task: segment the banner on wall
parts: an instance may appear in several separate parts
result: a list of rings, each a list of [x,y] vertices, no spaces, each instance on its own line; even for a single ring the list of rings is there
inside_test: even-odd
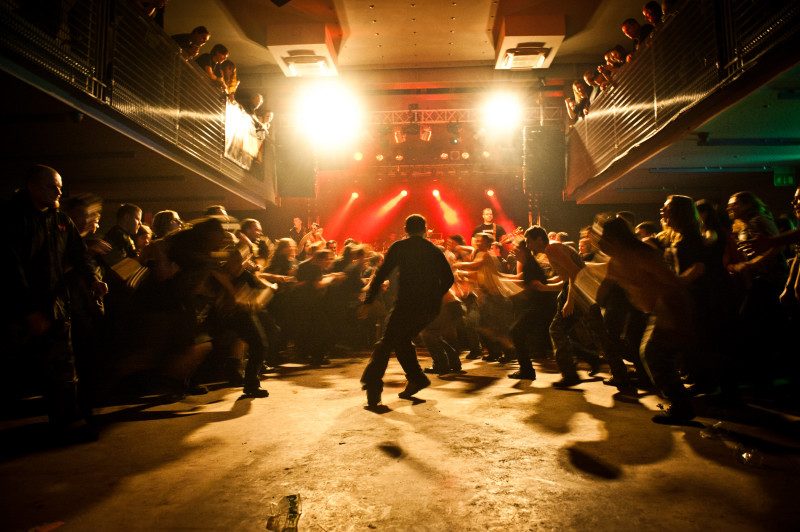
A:
[[[254,160],[258,159],[266,135],[266,131],[258,124],[257,119],[249,114],[237,103],[228,102],[226,107],[225,130],[225,157],[247,170],[251,169]]]

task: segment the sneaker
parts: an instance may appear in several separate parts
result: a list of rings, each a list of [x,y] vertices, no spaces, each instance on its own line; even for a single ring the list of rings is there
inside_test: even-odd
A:
[[[433,367],[429,367],[422,370],[427,374],[432,374],[441,375],[445,374],[449,372],[449,370],[445,369],[437,368]]]
[[[416,393],[430,385],[429,379],[423,374],[420,377],[412,381],[409,381],[404,391],[397,395],[404,399],[411,399]]]
[[[652,417],[652,421],[659,424],[670,425],[681,425],[693,419],[696,415],[693,408],[689,404],[681,405],[674,404],[664,411],[659,413]]]
[[[563,377],[561,380],[554,382],[552,386],[556,388],[568,388],[576,385],[582,382],[580,378],[576,376],[572,377]]]
[[[531,380],[536,380],[536,375],[535,371],[530,372],[521,370],[515,372],[508,375],[508,378],[512,379]]]

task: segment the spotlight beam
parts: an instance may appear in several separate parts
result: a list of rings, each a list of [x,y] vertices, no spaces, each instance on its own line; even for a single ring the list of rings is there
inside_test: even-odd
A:
[[[350,196],[346,204],[340,209],[338,209],[337,213],[328,223],[326,229],[326,233],[335,237],[338,237],[343,225],[344,221],[348,217],[348,212],[357,198],[358,198],[358,194],[354,192]]]
[[[382,206],[377,210],[377,216],[381,218],[385,216],[399,204],[399,202],[408,194],[404,194],[405,191],[399,193],[394,197],[388,201]]]
[[[408,194],[407,191],[403,190],[382,204],[376,207],[372,207],[356,220],[358,227],[358,231],[362,240],[368,240],[380,234],[384,228],[392,218],[391,213]]]
[[[457,213],[455,209],[448,205],[441,197],[437,189],[433,194],[436,198],[442,211],[445,223],[451,226],[457,225],[459,222],[459,218]]]
[[[496,223],[500,224],[505,228],[514,226],[513,222],[508,218],[503,209],[500,203],[496,193],[492,195],[487,195],[489,199],[492,209],[495,214]]]

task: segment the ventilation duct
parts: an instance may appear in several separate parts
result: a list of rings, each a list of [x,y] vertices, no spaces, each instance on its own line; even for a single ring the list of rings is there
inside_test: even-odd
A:
[[[267,37],[267,47],[286,77],[306,77],[337,76],[337,57],[329,28],[324,24],[311,23],[309,24],[293,24],[269,26]]]
[[[528,70],[542,68],[548,68],[552,62],[565,36],[564,16],[512,15],[504,18],[499,32],[496,50],[496,69]]]

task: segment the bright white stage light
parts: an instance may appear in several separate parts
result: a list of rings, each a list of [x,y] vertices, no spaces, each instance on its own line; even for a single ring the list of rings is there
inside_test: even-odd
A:
[[[523,110],[522,105],[517,97],[511,94],[503,93],[492,95],[485,103],[483,109],[483,122],[487,129],[491,131],[506,131],[520,126]]]
[[[323,81],[308,87],[300,93],[296,101],[298,126],[319,148],[331,148],[340,147],[357,138],[363,129],[363,113],[356,96],[341,84],[329,81]]]

